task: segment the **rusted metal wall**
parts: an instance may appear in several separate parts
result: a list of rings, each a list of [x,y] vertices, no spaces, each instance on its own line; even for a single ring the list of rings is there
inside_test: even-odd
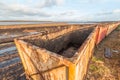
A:
[[[97,25],[99,29],[98,30],[97,38],[96,41],[96,45],[98,45],[105,37],[106,36],[107,36],[114,30],[118,27],[119,23],[105,23],[103,24],[99,24]]]
[[[78,55],[79,53],[78,57],[79,56],[78,60],[76,62],[76,70],[75,68],[76,72],[76,75],[75,80],[83,80],[86,74],[89,61],[92,55],[94,48],[96,40],[96,37],[98,36],[96,36],[98,32],[97,33],[98,29],[97,27],[92,33],[83,44],[83,45],[80,49]]]
[[[110,24],[109,23],[107,32],[106,37],[108,35],[114,30],[118,27],[119,23],[111,23],[113,24]]]
[[[99,44],[105,37],[108,29],[108,25],[103,25],[105,24],[101,25],[102,24],[98,25],[98,30],[99,30],[97,39],[96,44]]]

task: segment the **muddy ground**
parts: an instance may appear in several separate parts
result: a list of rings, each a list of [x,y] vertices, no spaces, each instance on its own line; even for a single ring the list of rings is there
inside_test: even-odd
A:
[[[101,42],[96,48],[93,56],[91,61],[90,62],[90,63],[87,75],[87,79],[84,80],[120,80],[120,27],[119,27],[114,31]],[[111,53],[110,56],[106,57],[105,55],[107,49],[107,52]]]

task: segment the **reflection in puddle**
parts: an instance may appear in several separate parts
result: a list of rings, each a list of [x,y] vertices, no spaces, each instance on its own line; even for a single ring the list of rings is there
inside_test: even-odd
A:
[[[11,47],[4,49],[0,50],[0,54],[2,54],[6,52],[9,52],[17,49],[16,48],[14,45],[13,47]]]
[[[31,32],[28,34],[37,34],[41,32],[39,32]]]
[[[1,34],[0,39],[9,38],[16,37],[20,35],[2,35]]]
[[[13,64],[20,61],[20,58],[16,57],[18,58],[15,58],[1,62],[0,63],[0,68],[1,68],[11,65],[9,64]]]
[[[14,34],[4,35],[0,35],[0,39],[8,38],[12,38],[16,37],[23,36],[31,35],[41,33],[39,32],[31,32],[27,33],[17,34],[18,35]]]

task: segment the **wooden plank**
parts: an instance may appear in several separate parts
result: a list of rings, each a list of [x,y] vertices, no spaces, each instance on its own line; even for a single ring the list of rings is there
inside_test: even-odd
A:
[[[68,70],[66,66],[62,66],[57,68],[56,68],[49,71],[47,71],[43,73],[42,72],[44,79],[45,80],[68,80]]]

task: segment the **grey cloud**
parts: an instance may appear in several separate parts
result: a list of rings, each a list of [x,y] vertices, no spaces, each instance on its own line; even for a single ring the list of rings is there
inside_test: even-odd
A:
[[[70,12],[68,11],[69,12],[64,12],[59,14],[60,16],[64,16],[69,15],[67,16],[72,15],[75,13],[71,11]]]
[[[106,12],[97,13],[89,15],[86,15],[86,17],[84,17],[84,20],[93,21],[109,21],[120,20],[120,15],[119,14],[114,12],[115,11],[104,11]]]
[[[56,2],[56,0],[45,0],[44,4],[40,6],[43,7],[51,7],[55,5],[57,5]]]
[[[7,10],[7,8],[10,8],[8,6],[3,3],[0,2],[0,10]]]
[[[26,18],[27,17],[28,18],[29,16],[30,19],[34,17],[37,18],[35,17],[40,18],[44,18],[48,19],[49,17],[49,19],[53,17],[55,17],[59,15],[71,15],[72,13],[73,12],[68,13],[64,12],[55,14],[54,13],[50,13],[47,11],[42,11],[45,10],[41,8],[45,7],[51,7],[57,5],[59,5],[60,4],[62,0],[42,0],[44,1],[43,6],[42,4],[40,9],[40,7],[35,7],[33,8],[29,6],[21,4],[12,4],[4,3],[0,2],[0,16],[2,16],[2,17],[7,19],[10,18],[11,19],[12,18],[16,18],[16,19],[21,17],[22,18]]]
[[[51,15],[50,14],[45,12],[38,9],[28,8],[24,8],[24,9],[20,7],[22,6],[16,7],[12,7],[9,5],[3,4],[5,3],[0,3],[0,16],[5,16],[12,17],[10,16],[16,17],[14,16],[19,17],[30,16],[31,17],[35,16],[42,17],[50,17]]]
[[[50,17],[51,15],[41,11],[27,10],[29,11],[19,10],[8,10],[8,12],[10,15],[17,16],[21,16],[19,15],[26,16],[35,16],[46,17]]]
[[[51,7],[59,5],[63,3],[65,1],[63,0],[43,0],[42,4],[41,1],[38,3],[37,7],[42,8]]]

